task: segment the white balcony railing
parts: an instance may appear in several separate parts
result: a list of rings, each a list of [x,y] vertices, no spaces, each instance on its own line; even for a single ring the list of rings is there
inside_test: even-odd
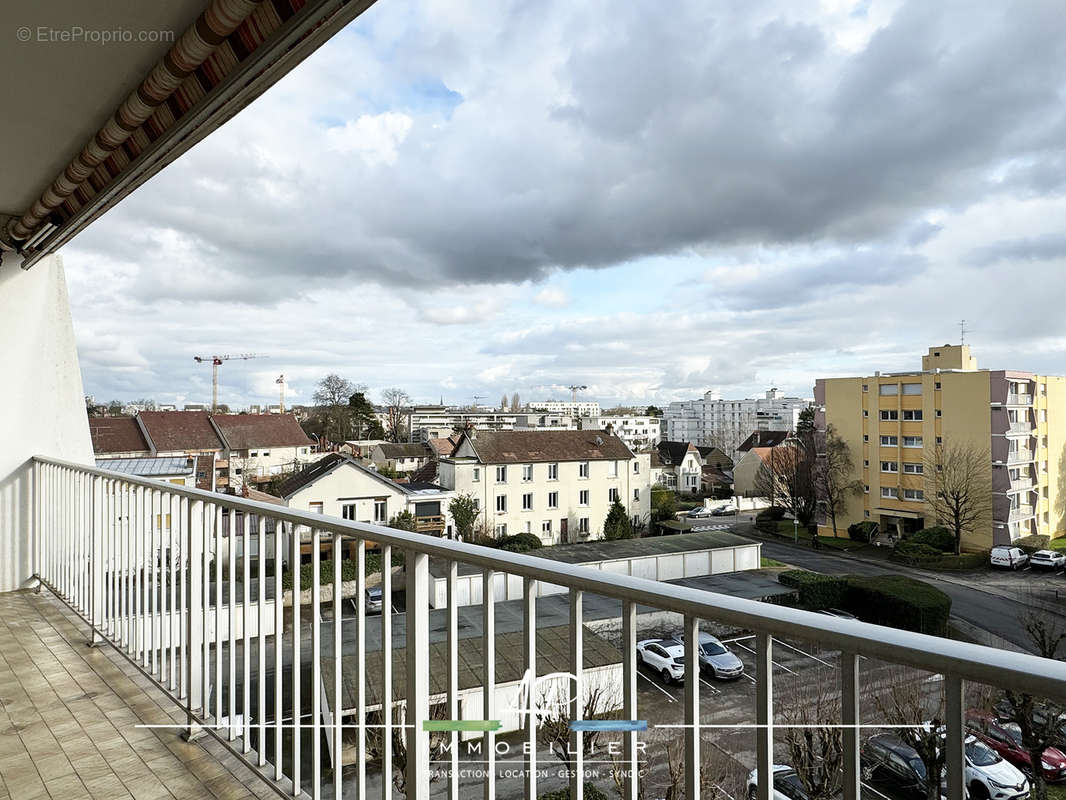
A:
[[[701,794],[699,659],[695,652],[701,620],[731,625],[754,632],[756,765],[760,776],[773,775],[775,699],[772,671],[776,638],[805,640],[839,651],[845,800],[860,798],[861,658],[879,659],[944,675],[948,799],[963,799],[964,681],[1022,687],[1035,695],[1066,699],[1066,664],[1020,654],[517,554],[303,512],[43,458],[34,459],[34,549],[38,579],[88,622],[93,640],[111,643],[184,708],[189,735],[212,734],[282,796],[341,797],[344,774],[349,797],[367,798],[367,735],[379,727],[381,798],[391,797],[394,756],[406,780],[405,797],[426,800],[430,797],[430,716],[430,556],[443,562],[448,585],[441,701],[450,720],[459,719],[459,621],[456,589],[460,562],[482,570],[482,598],[492,598],[497,576],[522,580],[522,662],[528,676],[537,676],[537,598],[542,588],[564,587],[569,599],[569,662],[552,668],[571,672],[570,719],[580,719],[585,672],[583,654],[583,597],[597,595],[619,601],[621,624],[621,703],[624,718],[638,721],[637,606],[683,615],[685,636],[683,725],[685,797],[694,800]],[[386,566],[402,550],[406,602],[402,698],[377,726],[367,720],[374,703],[393,697],[393,615],[388,613],[393,573],[382,570],[381,651],[367,648],[366,542],[378,543]],[[346,540],[357,542],[354,626],[354,655],[343,647],[340,593],[321,599],[319,542],[330,541],[336,555]],[[496,719],[495,603],[481,603],[482,708],[485,721]],[[536,714],[526,713],[523,721],[524,798],[538,797]],[[311,539],[312,587],[310,600],[282,603],[285,574],[298,585],[302,530]],[[640,749],[637,729],[623,733],[624,798],[637,799]],[[483,797],[494,800],[497,770],[495,732],[487,728],[482,735]],[[354,677],[354,723],[335,724],[327,709],[343,708],[342,675]],[[460,798],[458,732],[451,732],[446,787],[450,800]],[[582,798],[582,731],[570,729],[574,766],[570,797]],[[355,732],[355,768],[345,771],[342,731]],[[311,697],[301,694],[304,646],[310,646]],[[368,683],[368,666],[374,663],[381,694],[375,701]],[[771,780],[760,780],[755,800],[771,800]],[[324,661],[328,661],[331,686],[318,683]],[[333,586],[341,585],[340,559],[334,561]]]
[[[1034,507],[1031,505],[1020,505],[1010,509],[1009,512],[1008,522],[1017,522],[1034,516]]]
[[[1008,464],[1018,464],[1027,463],[1033,461],[1033,454],[1031,450],[1023,448],[1016,449],[1008,450],[1007,461]]]
[[[1032,395],[1027,393],[1009,393],[1007,396],[1007,405],[1023,405],[1027,406],[1032,404]]]

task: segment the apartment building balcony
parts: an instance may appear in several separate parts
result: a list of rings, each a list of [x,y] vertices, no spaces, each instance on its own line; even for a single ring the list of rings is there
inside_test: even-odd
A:
[[[0,594],[0,696],[12,736],[0,737],[3,776],[36,774],[47,792],[70,786],[69,796],[122,796],[119,783],[135,796],[381,797],[380,775],[402,774],[409,800],[428,800],[431,788],[450,797],[493,796],[498,767],[496,722],[516,717],[520,756],[505,765],[522,773],[522,787],[504,796],[534,798],[543,791],[536,767],[554,759],[537,742],[536,716],[497,704],[497,677],[510,670],[534,683],[538,675],[569,673],[577,699],[595,676],[586,667],[585,601],[616,604],[618,751],[615,767],[623,771],[623,798],[636,799],[644,758],[642,732],[657,709],[638,699],[636,643],[653,618],[672,613],[685,634],[684,699],[671,732],[678,737],[688,800],[701,797],[701,748],[707,747],[696,649],[701,622],[751,631],[755,704],[736,722],[750,730],[756,768],[770,776],[782,724],[772,671],[793,640],[817,646],[834,672],[843,725],[859,725],[878,711],[861,700],[871,664],[886,662],[944,675],[948,799],[962,800],[965,683],[1022,686],[1036,694],[1066,698],[1066,666],[1060,662],[519,554],[303,512],[38,457],[32,464],[32,525],[29,533],[35,572],[44,591]],[[402,551],[403,565],[368,577],[366,547],[355,547],[354,615],[343,610],[340,595],[322,591],[321,548],[311,547],[311,592],[295,601],[283,589],[299,563],[304,532],[315,542],[380,544],[385,565]],[[481,598],[491,598],[500,582],[519,582],[519,614],[488,601],[459,616],[459,565],[481,570]],[[461,786],[458,720],[477,730],[485,784]],[[844,730],[844,799],[860,798],[859,727]],[[545,652],[537,623],[547,604],[565,598],[564,631]],[[386,599],[402,587],[406,612],[370,616],[366,591],[373,576]],[[445,564],[447,604],[432,611],[430,557]],[[461,718],[460,677],[467,687],[474,673],[481,705]],[[431,747],[431,721],[446,731],[447,751]],[[582,726],[571,723],[571,750],[582,754]],[[373,725],[385,725],[374,752],[367,745]],[[755,800],[771,800],[770,781],[758,783]],[[165,508],[175,523],[163,531],[156,522]],[[392,713],[381,716],[382,696],[391,698]],[[581,723],[581,705],[571,702],[571,719]],[[333,584],[341,583],[341,562],[334,560]],[[244,559],[244,551],[273,558]]]
[[[1007,522],[1012,523],[1019,522],[1026,519],[1029,519],[1035,516],[1035,510],[1032,505],[1024,504],[1010,508]]]
[[[1013,449],[1008,451],[1006,464],[1011,465],[1020,465],[1030,463],[1035,459],[1032,451],[1026,448]]]
[[[1015,421],[1008,424],[1006,434],[1012,436],[1020,436],[1018,435],[1031,436],[1035,434],[1035,425],[1030,421]]]
[[[1030,477],[1021,478],[1009,480],[1008,489],[1008,493],[1017,493],[1034,490],[1035,485],[1034,480]]]
[[[1008,393],[1006,397],[1006,405],[1011,406],[1032,406],[1032,395],[1028,393]]]
[[[443,515],[430,515],[426,516],[415,516],[416,533],[431,533],[439,535],[445,530],[445,519]]]

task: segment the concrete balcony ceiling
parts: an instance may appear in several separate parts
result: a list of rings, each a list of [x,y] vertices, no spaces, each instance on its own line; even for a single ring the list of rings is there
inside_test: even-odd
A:
[[[7,77],[5,123],[0,132],[6,167],[0,176],[0,248],[20,251],[24,268],[51,253],[171,161],[226,121],[372,4],[373,0],[178,0],[152,4],[137,0],[59,0],[28,6],[14,24],[14,41],[0,50],[0,68]]]

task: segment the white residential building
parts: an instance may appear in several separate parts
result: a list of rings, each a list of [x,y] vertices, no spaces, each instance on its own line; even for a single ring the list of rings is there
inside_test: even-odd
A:
[[[671,441],[687,441],[702,446],[716,446],[735,459],[738,446],[755,430],[795,430],[801,411],[813,404],[813,399],[783,396],[777,389],[769,389],[763,397],[738,400],[723,400],[717,391],[709,391],[699,400],[672,402],[665,410],[665,423],[664,438]]]
[[[567,415],[557,414],[546,412],[533,412],[529,413],[520,413],[516,414],[515,430],[579,430],[578,418]]]
[[[610,415],[606,416],[593,416],[580,418],[578,427],[583,430],[602,430],[612,432],[624,441],[629,448],[635,452],[650,450],[655,448],[661,439],[661,418],[654,416],[635,416]]]
[[[397,514],[408,510],[415,518],[417,532],[449,537],[452,533],[452,522],[447,509],[454,493],[432,484],[400,484],[359,463],[355,459],[341,453],[332,453],[292,477],[280,487],[281,497],[290,508],[337,517],[358,522],[385,525]]]
[[[414,406],[406,410],[408,438],[413,442],[426,442],[430,439],[439,438],[447,438],[468,424],[474,425],[481,430],[513,430],[516,426],[516,414],[478,408],[474,409],[440,406]]]
[[[635,454],[616,436],[594,431],[532,431],[490,432],[474,431],[461,439],[453,455],[439,460],[439,481],[443,487],[474,497],[497,537],[525,532],[538,535],[545,544],[600,538],[609,508],[615,499],[622,503],[635,523],[645,522],[650,514],[650,453]]]
[[[538,411],[544,411],[552,414],[576,417],[599,416],[601,412],[599,403],[594,401],[564,401],[548,400],[546,401],[532,401],[526,404],[527,409]]]

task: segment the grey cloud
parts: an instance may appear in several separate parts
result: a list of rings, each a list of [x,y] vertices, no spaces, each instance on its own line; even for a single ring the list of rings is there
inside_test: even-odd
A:
[[[1055,233],[1034,237],[1027,237],[994,242],[972,250],[966,257],[967,261],[978,266],[986,266],[1005,261],[1043,261],[1066,257],[1066,234]]]

